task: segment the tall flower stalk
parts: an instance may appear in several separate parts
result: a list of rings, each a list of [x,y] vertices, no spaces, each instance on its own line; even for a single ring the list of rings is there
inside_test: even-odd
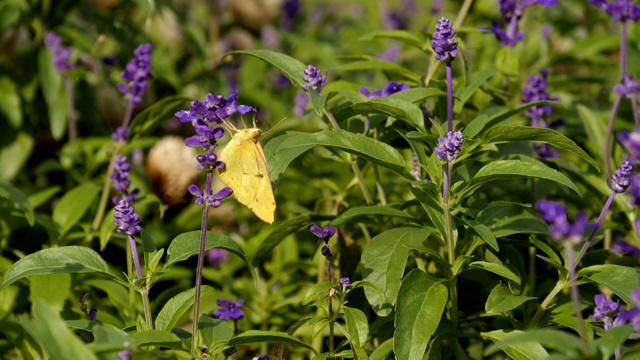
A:
[[[217,145],[217,140],[223,136],[225,132],[221,126],[226,118],[236,113],[244,114],[257,111],[254,107],[236,104],[237,94],[232,94],[228,99],[220,94],[207,94],[203,101],[193,101],[189,110],[181,110],[174,115],[182,122],[190,122],[194,128],[196,135],[190,137],[185,140],[185,144],[190,147],[201,148],[205,153],[197,156],[198,168],[206,173],[205,188],[201,189],[197,184],[188,185],[188,191],[196,197],[195,203],[204,206],[202,215],[200,245],[196,275],[194,313],[193,318],[191,355],[194,359],[196,355],[196,337],[200,312],[200,302],[202,279],[202,275],[206,246],[206,237],[208,226],[209,209],[220,206],[220,200],[232,195],[232,190],[226,187],[214,194],[212,187],[214,170],[218,168],[224,168],[225,164],[219,160],[215,152]]]

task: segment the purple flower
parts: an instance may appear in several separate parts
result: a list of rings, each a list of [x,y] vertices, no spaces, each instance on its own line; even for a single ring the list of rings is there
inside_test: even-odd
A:
[[[112,135],[113,140],[118,141],[126,142],[128,135],[128,131],[129,133],[128,127],[124,126],[119,126],[116,130]]]
[[[219,266],[220,264],[228,259],[229,255],[227,250],[218,248],[214,248],[209,251],[208,256],[209,263],[214,266]]]
[[[640,126],[635,128],[634,132],[630,132],[625,130],[619,132],[617,137],[620,142],[626,149],[634,159],[636,161],[640,161]]]
[[[91,308],[88,315],[88,319],[91,321],[95,321],[97,320],[97,316],[98,312],[97,309],[93,308]]]
[[[497,0],[502,19],[507,23],[506,29],[503,29],[497,21],[492,20],[492,27],[487,29],[492,32],[501,43],[506,46],[513,47],[524,38],[525,34],[522,32],[518,31],[518,23],[522,16],[526,8],[537,4],[549,7],[557,5],[557,0]]]
[[[56,34],[52,32],[47,32],[44,37],[44,42],[47,47],[53,52],[53,61],[55,68],[56,66],[57,71],[61,73],[65,71],[72,70],[76,65],[75,63],[71,62],[70,58],[72,54],[72,50],[69,48],[62,45],[62,38]]]
[[[301,4],[300,0],[285,0],[282,5],[282,9],[283,15],[280,22],[282,29],[288,31],[292,29],[293,25],[294,19],[299,12],[301,8]]]
[[[339,280],[341,284],[345,289],[351,285],[351,282],[349,278],[347,277],[342,277],[344,278],[340,278],[340,280]]]
[[[454,161],[456,157],[461,151],[461,147],[464,141],[464,136],[462,132],[456,131],[449,131],[446,137],[440,136],[438,146],[434,150],[439,159],[443,161]]]
[[[523,96],[523,103],[547,100],[558,101],[559,97],[552,97],[547,90],[547,79],[549,72],[547,69],[541,69],[538,75],[532,75],[527,78],[527,84],[522,88]],[[558,127],[563,121],[559,119],[553,121],[549,121],[549,116],[553,115],[554,109],[553,104],[544,104],[533,106],[525,110],[525,115],[531,119],[531,125],[535,127],[549,128],[552,129]],[[546,158],[553,157],[559,157],[559,152],[552,151],[549,144],[544,143],[540,144],[534,144],[534,148],[540,157]]]
[[[308,94],[305,92],[300,90],[296,93],[294,101],[294,105],[293,114],[298,117],[302,117],[304,114],[306,109],[310,102],[310,98]]]
[[[147,82],[152,79],[151,70],[151,57],[150,53],[152,48],[152,44],[146,43],[140,45],[134,52],[135,57],[127,64],[121,75],[126,82],[119,83],[118,88],[122,93],[129,96],[129,100],[131,104],[136,105],[142,103],[142,96],[147,92]]]
[[[571,224],[568,219],[566,207],[562,204],[557,202],[544,200],[540,200],[535,203],[535,208],[542,212],[542,219],[551,224],[550,225],[549,229],[551,237],[555,240],[569,240],[576,243],[581,242],[584,231],[593,227],[593,225],[588,222],[588,218],[586,214],[581,212],[576,215],[575,223]]]
[[[619,306],[619,302],[615,302],[611,300],[608,300],[604,294],[597,294],[595,297],[596,308],[594,309],[594,313],[591,317],[592,320],[604,322],[604,329],[607,330],[611,329],[613,326],[613,321],[618,310]]]
[[[217,300],[217,305],[223,307],[214,311],[213,315],[220,319],[225,320],[239,320],[243,318],[244,314],[240,307],[245,306],[245,300],[234,301],[223,299]]]
[[[205,195],[203,191],[195,184],[188,185],[188,191],[193,195],[197,197],[195,203],[199,205],[205,204],[205,201],[208,206],[215,207],[219,207],[221,203],[220,204],[220,200],[230,196],[232,194],[232,190],[230,188],[226,187],[222,189],[214,195],[210,194]]]
[[[325,84],[326,80],[326,76],[322,75],[319,69],[313,65],[308,65],[304,72],[304,76],[303,78],[305,83],[303,88],[306,90],[312,89],[318,93],[320,93]]]
[[[408,85],[403,83],[397,83],[392,80],[389,84],[382,89],[375,91],[371,92],[370,93],[366,87],[360,87],[359,92],[364,95],[369,99],[379,97],[387,97],[395,93],[406,90],[412,88]]]
[[[613,191],[617,193],[621,193],[625,192],[630,185],[632,172],[634,168],[632,163],[628,160],[624,160],[620,166],[614,173],[611,179],[609,184]]]
[[[629,193],[631,197],[631,201],[630,202],[632,206],[640,206],[640,174],[637,174],[632,177],[631,181],[631,185],[628,192]],[[640,225],[637,225],[635,228],[640,229]]]
[[[114,189],[120,192],[122,196],[114,196],[112,200],[116,204],[120,202],[120,200],[124,200],[131,204],[135,201],[135,199],[141,190],[137,188],[130,192],[129,189],[131,182],[129,178],[131,166],[128,162],[127,156],[121,154],[116,156],[113,166],[114,171],[109,177],[113,182]]]
[[[587,0],[604,11],[609,14],[614,22],[625,22],[630,20],[633,21],[640,19],[640,7],[631,0],[613,0],[611,3],[606,0]]]
[[[266,355],[261,355],[257,356],[251,359],[254,360],[270,360],[270,357]]]
[[[118,360],[130,360],[132,355],[132,352],[128,350],[123,350],[118,353]]]
[[[431,46],[436,54],[436,59],[448,63],[454,60],[458,53],[457,41],[455,43],[455,37],[456,33],[452,25],[448,19],[444,17],[442,17],[436,26],[436,31],[433,35],[433,40],[430,41]]]
[[[619,94],[624,95],[628,98],[632,99],[634,95],[640,91],[640,85],[634,80],[632,76],[628,75],[625,75],[621,83],[616,85],[614,88],[614,91]]]
[[[325,227],[324,229],[317,225],[313,224],[312,224],[308,226],[308,228],[310,232],[323,240],[323,242],[328,243],[329,239],[336,233],[337,229],[337,228],[330,226]]]
[[[392,42],[385,50],[385,51],[376,57],[380,59],[389,62],[399,62],[401,58],[401,49],[400,45],[396,42]]]
[[[612,250],[622,255],[627,255],[638,258],[640,259],[640,249],[632,245],[622,238],[618,238],[611,246],[611,250]]]
[[[141,231],[141,227],[139,225],[140,217],[134,210],[126,200],[120,200],[120,201],[115,208],[115,221],[114,221],[117,226],[117,231],[121,233],[125,233],[132,236],[136,234]]]

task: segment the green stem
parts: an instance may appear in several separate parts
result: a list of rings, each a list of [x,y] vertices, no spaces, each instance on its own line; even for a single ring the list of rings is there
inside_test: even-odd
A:
[[[579,333],[585,354],[589,352],[589,343],[587,338],[585,325],[580,306],[580,297],[577,284],[575,269],[573,245],[570,241],[565,240],[564,244],[566,257],[567,257],[569,272],[569,277],[572,301],[575,309],[578,328],[578,333]]]
[[[145,318],[147,330],[153,330],[153,320],[151,312],[151,307],[149,297],[149,290],[147,284],[145,284],[140,290],[141,295],[142,299]]]
[[[114,147],[112,156],[110,160],[104,182],[100,200],[94,219],[91,226],[91,230],[85,239],[85,243],[91,242],[94,233],[97,232],[103,222],[110,193],[112,183],[110,177],[114,170],[113,165],[118,154],[124,143],[120,142],[116,142]]]
[[[377,165],[373,164],[374,174],[376,181],[376,186],[381,205],[386,205],[387,203],[386,197],[382,185]]]
[[[555,298],[560,291],[565,287],[566,281],[564,280],[558,280],[555,286],[549,293],[540,305],[533,317],[529,323],[527,328],[532,328],[537,326],[541,318],[548,307]]]

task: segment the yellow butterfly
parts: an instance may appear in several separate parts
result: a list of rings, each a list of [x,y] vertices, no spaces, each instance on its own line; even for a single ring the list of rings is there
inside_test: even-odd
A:
[[[225,168],[219,169],[220,177],[225,184],[232,189],[237,200],[252,210],[257,217],[269,224],[273,223],[276,204],[263,150],[259,141],[262,131],[258,128],[249,128],[237,131],[231,124],[230,129],[236,131],[232,139],[225,147],[218,158],[226,164]]]

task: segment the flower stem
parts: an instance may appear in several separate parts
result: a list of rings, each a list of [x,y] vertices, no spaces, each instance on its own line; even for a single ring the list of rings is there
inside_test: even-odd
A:
[[[604,160],[605,179],[609,179],[611,175],[611,150],[612,144],[613,132],[616,116],[620,106],[622,98],[622,94],[617,93],[610,115],[605,139]]]
[[[199,316],[202,279],[203,265],[206,246],[206,238],[208,226],[208,220],[209,206],[207,201],[205,201],[204,206],[201,227],[200,247],[199,250],[196,277],[194,307],[192,330],[191,357],[195,360],[196,352],[196,338],[198,327]],[[211,194],[212,190],[212,185],[213,173],[209,170],[207,174],[205,190],[205,194]]]
[[[453,231],[453,224],[451,214],[451,207],[449,194],[450,188],[450,176],[452,168],[451,162],[447,162],[444,167],[443,176],[443,196],[444,214],[446,231],[447,253],[449,263],[453,267],[456,261],[455,252],[455,241]],[[449,291],[451,299],[451,323],[453,328],[457,327],[458,313],[457,284],[457,275],[452,271],[449,283]]]
[[[584,244],[578,255],[575,260],[574,264],[577,266],[581,260],[584,256],[587,250],[590,246],[593,239],[596,233],[601,226],[605,216],[609,209],[617,193],[612,191],[612,192],[607,199],[600,214],[596,223],[595,223],[593,228],[588,239]]]
[[[77,122],[75,108],[75,102],[74,98],[73,85],[71,80],[69,76],[64,76],[64,81],[65,89],[67,94],[68,106],[68,119],[69,143],[74,153],[75,151],[75,146],[77,139]]]
[[[537,326],[545,311],[551,303],[557,294],[564,288],[565,284],[565,280],[560,279],[556,284],[555,287],[551,290],[547,296],[540,305],[536,312],[529,323],[527,328],[532,328]]]
[[[133,236],[129,235],[128,234],[128,238],[130,243],[131,250],[131,254],[133,259],[134,265],[138,279],[142,279],[143,275],[137,248],[137,244]]]
[[[124,143],[117,141],[115,145],[112,156],[109,163],[102,190],[100,199],[96,213],[93,221],[91,226],[91,230],[85,239],[86,243],[90,242],[93,238],[92,234],[96,232],[100,227],[104,219],[107,204],[109,197],[112,182],[110,177],[114,170],[113,165]]]
[[[574,258],[574,253],[572,243],[569,241],[565,241],[564,244],[566,257],[567,257],[569,272],[569,277],[571,292],[571,297],[574,304],[576,315],[578,331],[584,348],[585,353],[589,353],[589,345],[586,334],[586,330],[580,306],[580,297],[577,285]]]
[[[141,295],[143,303],[143,307],[145,315],[147,330],[153,330],[153,318],[152,318],[150,302],[149,297],[149,290],[147,284],[145,284],[140,290]]]
[[[447,118],[448,128],[447,126],[448,132],[453,131],[453,100],[452,87],[453,89],[452,82],[452,67],[451,62],[447,62],[446,65],[447,92]]]

